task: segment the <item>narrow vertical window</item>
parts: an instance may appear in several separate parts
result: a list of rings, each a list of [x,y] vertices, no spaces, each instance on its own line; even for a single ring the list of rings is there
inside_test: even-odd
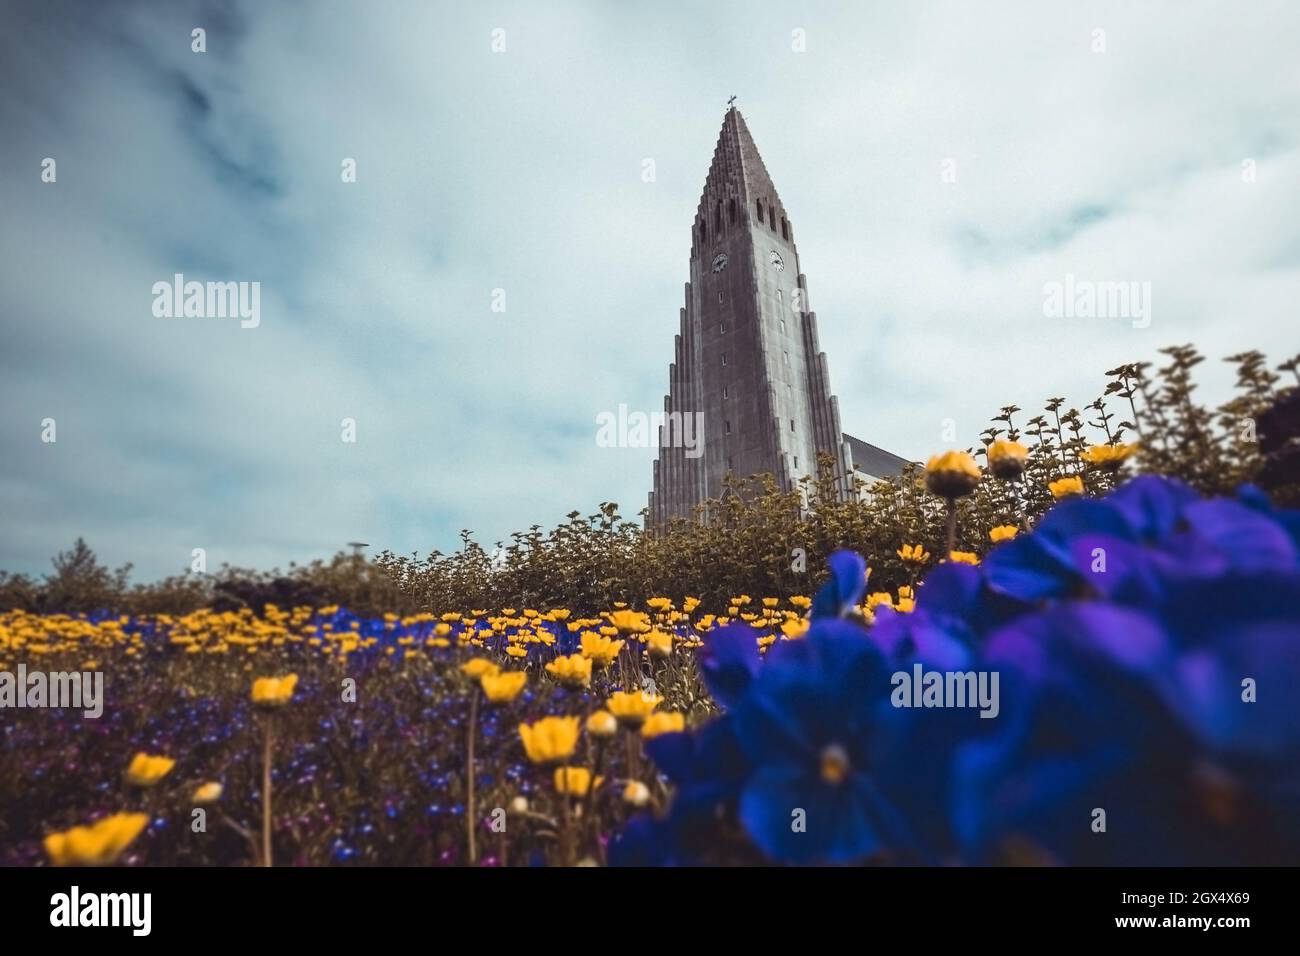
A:
[[[737,208],[735,198],[730,198],[728,205],[728,218],[730,223],[735,224],[737,213]]]
[[[727,399],[729,396],[729,392],[728,388],[725,384],[722,389],[722,395],[723,399]]]
[[[793,433],[796,429],[795,420],[791,418],[790,423],[790,429]]]
[[[775,207],[769,207],[769,224],[771,229],[775,232],[776,226]]]
[[[760,222],[762,221],[764,215],[763,204],[761,198],[755,200],[756,202],[757,216]]]
[[[725,351],[721,355],[721,362],[722,366],[727,366],[727,357]]]
[[[731,431],[731,424],[728,419],[725,423],[725,433],[730,435]]]
[[[718,301],[720,304],[724,302],[724,291],[720,289],[718,292]]]
[[[783,351],[783,361],[784,365],[789,366],[790,364],[788,351]]]
[[[781,219],[781,231],[783,239],[788,240],[789,236],[788,226],[787,221],[784,216]]]
[[[780,319],[780,329],[782,333],[786,333],[786,324],[784,319]]]
[[[725,323],[719,323],[719,334],[725,334],[726,330]]]

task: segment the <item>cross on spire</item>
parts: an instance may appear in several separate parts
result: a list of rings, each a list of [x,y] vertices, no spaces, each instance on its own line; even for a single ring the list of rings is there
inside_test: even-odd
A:
[[[736,99],[736,95],[731,95],[727,102],[728,107],[731,107]]]

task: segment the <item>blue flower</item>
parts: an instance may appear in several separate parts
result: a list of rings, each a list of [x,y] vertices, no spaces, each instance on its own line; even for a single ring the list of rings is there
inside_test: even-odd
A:
[[[1205,500],[1177,481],[1146,476],[1101,499],[1075,499],[1056,505],[1033,531],[995,549],[980,567],[944,564],[927,576],[910,615],[879,607],[870,632],[849,621],[865,587],[865,561],[846,551],[831,556],[831,577],[813,602],[812,625],[803,639],[777,641],[760,660],[751,628],[726,628],[710,636],[700,658],[703,676],[726,713],[700,730],[657,738],[647,748],[678,793],[666,818],[638,820],[616,844],[625,858],[677,863],[736,861],[736,828],[770,860],[795,863],[882,860],[1147,865],[1294,863],[1300,859],[1300,709],[1293,705],[1293,688],[1300,685],[1300,515],[1275,509],[1257,489],[1244,488],[1235,499]],[[1000,714],[980,721],[974,708],[896,708],[891,700],[892,674],[918,664],[942,671],[995,671],[1000,677]]]
[[[704,638],[704,646],[698,651],[697,662],[707,687],[716,702],[725,708],[729,707],[744,694],[760,668],[760,657],[754,630],[746,624],[731,624],[711,632]]]
[[[886,853],[932,857],[936,835],[929,825],[941,822],[948,767],[942,753],[959,739],[952,716],[897,708],[890,702],[893,669],[863,630],[845,621],[816,621],[804,638],[773,645],[761,672],[733,711],[736,739],[755,768],[739,788],[738,818],[755,844],[774,860],[795,863],[852,861]]]
[[[867,569],[865,561],[860,554],[847,550],[838,550],[829,557],[828,566],[831,572],[830,580],[817,592],[811,606],[810,615],[812,619],[842,617],[858,606],[866,587]]]
[[[1192,735],[1154,690],[1150,681],[1170,665],[1169,647],[1157,624],[1138,612],[1080,601],[1021,618],[990,639],[983,665],[1000,672],[1002,704],[995,735],[963,745],[956,759],[952,814],[966,860],[979,863],[1012,862],[1128,865],[1191,862],[1187,857],[1198,845],[1193,832],[1201,817],[1188,812],[1197,749]]]
[[[613,865],[625,866],[670,865],[695,865],[711,862],[709,851],[718,846],[721,814],[735,798],[751,767],[735,736],[733,722],[725,715],[693,733],[671,733],[659,735],[645,743],[646,751],[677,790],[667,817],[661,821],[643,813],[632,820],[625,831],[610,844],[610,860]]]

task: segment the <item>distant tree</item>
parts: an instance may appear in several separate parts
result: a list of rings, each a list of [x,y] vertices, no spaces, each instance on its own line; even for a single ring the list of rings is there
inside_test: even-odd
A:
[[[49,612],[74,613],[89,613],[106,610],[115,610],[121,606],[131,568],[128,564],[114,571],[101,564],[94,552],[80,536],[70,550],[60,552],[52,561],[54,573],[45,576],[41,599],[42,610]]]

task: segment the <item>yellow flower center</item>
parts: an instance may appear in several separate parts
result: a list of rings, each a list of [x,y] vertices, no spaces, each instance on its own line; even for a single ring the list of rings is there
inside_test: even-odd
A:
[[[848,755],[844,748],[837,744],[831,744],[823,749],[820,756],[820,771],[822,779],[828,783],[835,785],[842,783],[849,773],[850,763]]]

